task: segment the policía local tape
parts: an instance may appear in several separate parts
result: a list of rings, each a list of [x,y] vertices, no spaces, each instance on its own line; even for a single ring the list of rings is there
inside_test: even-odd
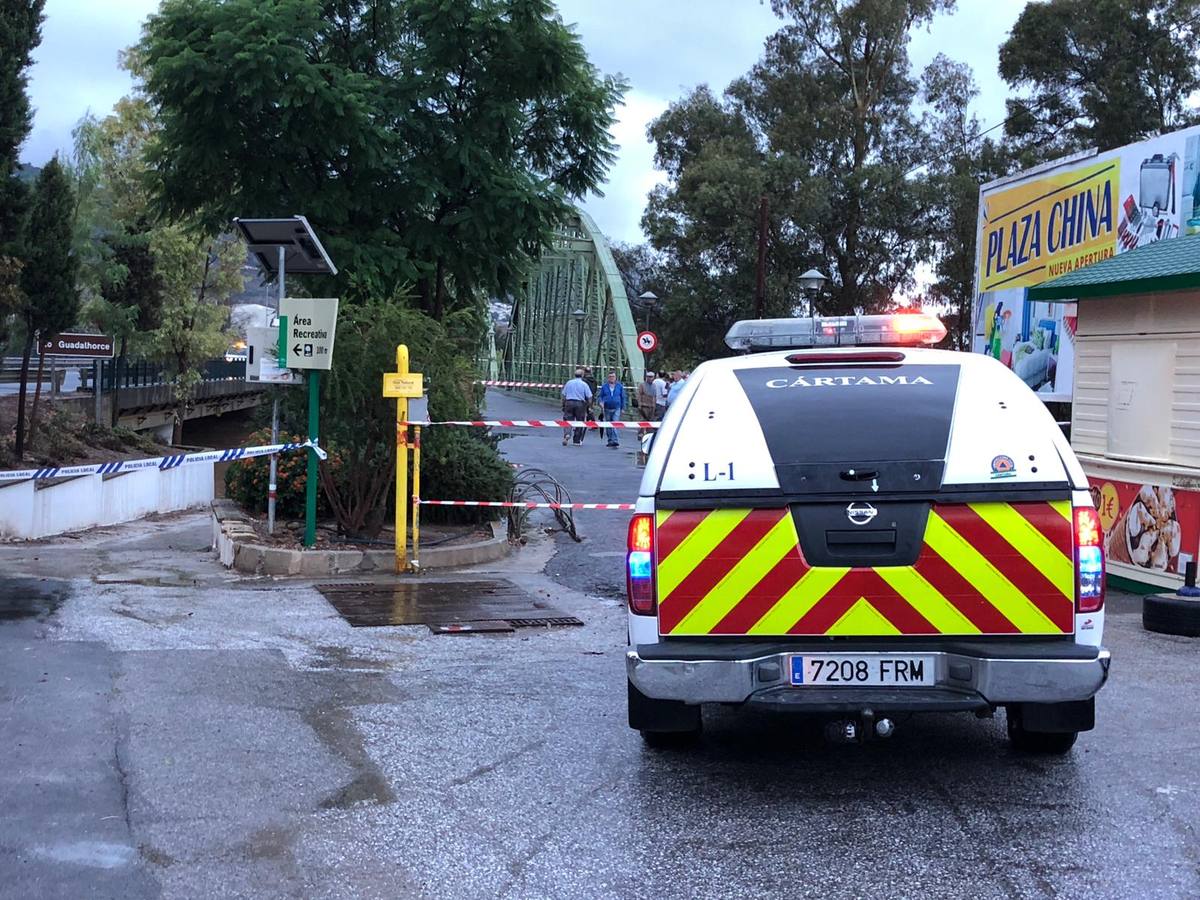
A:
[[[265,456],[313,447],[320,459],[327,459],[327,454],[312,440],[301,443],[285,443],[183,454],[136,460],[124,460],[95,464],[20,470],[0,471],[0,482],[80,476],[85,475],[107,475],[156,468],[165,471],[189,464],[227,462]]]
[[[612,428],[619,429],[656,429],[662,426],[660,422],[640,421],[598,421],[590,420],[584,421],[562,420],[449,420],[445,421],[413,421],[398,423],[400,425],[423,426],[511,427],[552,428],[565,428],[570,427],[596,429]]]

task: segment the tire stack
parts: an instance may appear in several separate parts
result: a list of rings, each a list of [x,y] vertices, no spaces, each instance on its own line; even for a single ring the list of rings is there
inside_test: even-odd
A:
[[[1148,595],[1144,597],[1142,617],[1143,627],[1148,631],[1163,634],[1191,637],[1200,637],[1200,597],[1181,596],[1174,593]]]

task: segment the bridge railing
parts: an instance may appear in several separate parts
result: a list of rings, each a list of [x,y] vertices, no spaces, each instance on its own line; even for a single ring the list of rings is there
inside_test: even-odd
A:
[[[162,365],[141,360],[102,360],[101,369],[101,384],[105,392],[113,390],[115,386],[125,389],[168,384],[172,378]],[[230,380],[245,380],[245,362],[219,358],[205,362],[201,368],[201,380],[206,382]],[[81,388],[90,390],[93,368],[91,361],[63,359],[57,359],[57,369],[78,369],[81,380]],[[19,380],[22,361],[20,357],[1,357],[0,362],[0,381],[15,382]],[[38,366],[38,359],[35,355],[30,362],[30,381],[35,380]],[[50,365],[47,359],[43,374],[44,380],[49,377]]]

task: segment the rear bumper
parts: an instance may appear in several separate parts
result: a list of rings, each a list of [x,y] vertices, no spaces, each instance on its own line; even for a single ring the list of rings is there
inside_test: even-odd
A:
[[[1110,655],[1106,649],[1066,643],[1039,645],[910,645],[882,648],[877,645],[797,646],[710,645],[673,643],[642,645],[627,651],[627,670],[630,681],[646,696],[690,703],[738,703],[813,711],[835,711],[868,708],[891,711],[958,710],[980,709],[1011,703],[1054,703],[1087,700],[1096,694],[1108,678]],[[789,655],[808,652],[869,654],[918,653],[934,657],[936,685],[923,687],[870,688],[860,687],[793,687],[788,683]]]

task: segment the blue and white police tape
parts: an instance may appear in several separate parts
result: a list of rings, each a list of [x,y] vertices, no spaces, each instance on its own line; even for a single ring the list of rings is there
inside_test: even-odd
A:
[[[4,471],[0,471],[0,483],[32,479],[44,479],[93,475],[107,475],[155,468],[166,471],[190,464],[228,462],[259,457],[305,449],[312,447],[320,459],[327,459],[327,453],[311,440],[300,443],[286,443],[192,453],[171,455],[155,458],[116,461],[97,464]]]

